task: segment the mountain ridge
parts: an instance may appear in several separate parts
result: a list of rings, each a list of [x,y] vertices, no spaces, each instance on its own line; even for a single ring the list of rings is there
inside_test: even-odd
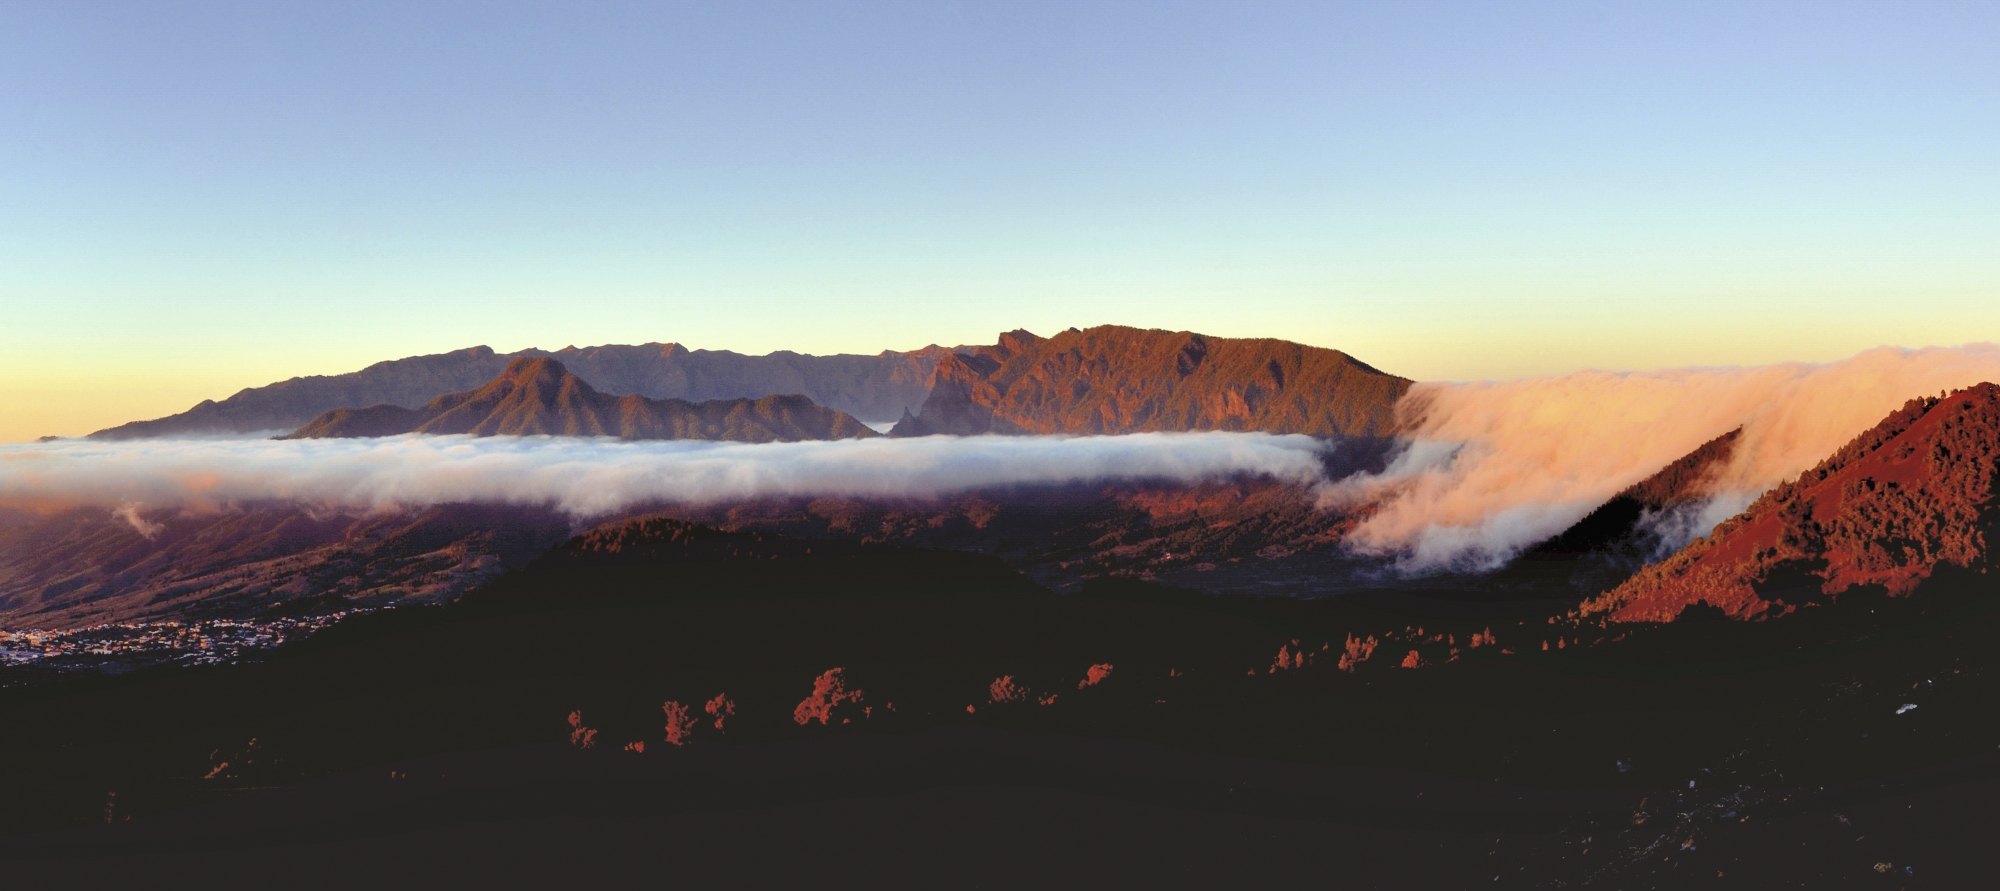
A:
[[[794,393],[875,424],[897,418],[901,436],[931,433],[1113,433],[1153,431],[1244,430],[1346,437],[1387,435],[1396,427],[1393,406],[1412,382],[1380,371],[1342,352],[1275,339],[1237,339],[1115,325],[1041,338],[1024,330],[1006,332],[994,344],[822,356],[783,351],[756,356],[657,343],[498,353],[486,346],[378,362],[347,374],[296,377],[204,402],[178,414],[111,427],[87,435],[99,441],[184,436],[254,434],[297,429],[329,411],[389,406],[413,411],[440,396],[477,388],[519,358],[553,358],[601,393],[696,402]],[[377,421],[390,424],[397,413],[383,409]]]
[[[1347,438],[1387,436],[1395,431],[1394,406],[1413,382],[1378,370],[1340,351],[1273,339],[1219,338],[1191,332],[1106,325],[1084,330],[1072,328],[1046,339],[1021,329],[1001,335],[998,344],[940,358],[931,391],[918,412],[907,413],[892,431],[894,436],[1009,434],[1096,435],[1172,431],[1257,431]]]
[[[1646,516],[1700,502],[1706,493],[1703,484],[1731,459],[1743,429],[1738,427],[1705,443],[1643,480],[1618,493],[1560,534],[1531,548],[1524,556],[1584,553],[1627,541],[1635,534]]]
[[[678,343],[654,343],[635,345],[609,345],[551,351],[532,349],[502,354],[487,346],[381,361],[347,374],[295,377],[260,387],[246,388],[221,401],[205,400],[184,412],[150,420],[131,422],[88,434],[96,440],[122,440],[187,435],[244,434],[296,429],[329,411],[385,405],[414,410],[440,396],[476,388],[503,371],[514,358],[555,358],[600,392],[695,402],[796,393],[859,418],[885,421],[925,399],[934,364],[952,350],[934,345],[910,352],[885,351],[872,356],[845,354],[817,356],[786,351],[754,356],[725,351],[690,350]]]
[[[279,439],[345,438],[410,434],[601,436],[649,440],[688,439],[745,442],[775,442],[861,438],[878,435],[850,415],[817,405],[802,395],[777,395],[691,403],[680,399],[654,400],[635,395],[615,396],[598,392],[554,358],[515,358],[496,377],[475,389],[444,395],[415,410],[389,405],[333,410]]]

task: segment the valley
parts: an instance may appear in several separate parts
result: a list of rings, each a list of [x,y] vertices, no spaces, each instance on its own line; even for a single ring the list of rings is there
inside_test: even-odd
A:
[[[937,361],[926,399],[885,438],[841,411],[768,395],[699,404],[604,394],[553,358],[514,358],[486,382],[425,404],[334,409],[260,450],[353,440],[335,455],[364,469],[409,454],[461,456],[373,487],[444,477],[487,486],[468,469],[504,456],[547,455],[551,467],[637,459],[619,478],[768,479],[836,452],[730,465],[716,449],[839,449],[835,482],[1015,443],[983,466],[1024,474],[1016,481],[863,495],[805,480],[728,498],[623,497],[589,513],[549,503],[343,503],[305,498],[13,509],[0,525],[1,692],[9,864],[131,855],[123,841],[69,849],[45,831],[109,819],[157,828],[172,814],[258,813],[251,823],[203,823],[204,844],[289,845],[248,826],[312,825],[330,808],[377,808],[405,793],[395,785],[330,804],[305,791],[239,800],[239,794],[426,765],[483,779],[429,787],[414,832],[456,831],[487,810],[531,820],[570,806],[612,821],[677,819],[678,807],[630,799],[624,785],[822,809],[886,827],[902,818],[857,801],[1008,788],[1172,809],[1186,820],[1259,819],[1376,833],[1398,851],[1439,850],[1437,882],[1488,870],[1463,833],[1493,831],[1533,887],[1653,880],[1663,869],[1755,879],[1777,866],[1836,888],[1961,873],[1971,863],[1927,842],[1977,830],[1881,812],[1888,800],[1933,807],[1985,774],[2000,727],[1983,706],[2000,672],[1989,650],[2000,594],[1990,581],[1998,402],[1991,383],[1910,402],[1711,532],[1698,524],[1770,433],[1744,424],[1623,481],[1496,568],[1473,561],[1419,569],[1354,546],[1356,532],[1477,449],[1446,456],[1404,431],[1403,385],[1341,355],[1130,329],[1095,329],[1042,339],[1023,332]],[[771,788],[745,774],[689,790],[677,764],[748,757],[762,775],[842,777]],[[1073,759],[1190,758],[1153,794]],[[1271,772],[1255,796],[1218,808],[1203,770],[1240,777],[1251,762]],[[1319,804],[1277,790],[1331,770],[1345,777]],[[576,778],[554,788],[490,773],[486,762]],[[1749,853],[1777,840],[1844,854],[1780,859]],[[1115,340],[1128,352],[1104,368],[1163,363],[1122,378],[1090,364]],[[1068,470],[1054,482],[1019,457],[1045,447]],[[1853,813],[1883,827],[1840,842]],[[1087,470],[1103,444],[1128,457]],[[592,469],[573,478],[598,491],[611,480]]]

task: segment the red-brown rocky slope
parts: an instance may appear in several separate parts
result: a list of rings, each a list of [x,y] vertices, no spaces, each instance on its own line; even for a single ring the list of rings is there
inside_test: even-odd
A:
[[[1195,333],[1103,326],[1085,330],[1072,329],[1046,339],[1021,330],[1002,335],[998,345],[946,356],[937,363],[931,392],[918,414],[905,417],[892,432],[898,436],[939,434],[1118,434],[1165,431],[1259,431],[1345,437],[1385,436],[1393,432],[1393,407],[1412,381],[1379,371],[1343,353],[1280,340],[1213,338]]]
[[[1913,400],[1807,473],[1765,494],[1744,513],[1721,524],[1711,534],[1583,606],[1584,614],[1605,614],[1614,621],[1670,621],[1690,606],[1704,603],[1738,619],[1784,614],[1807,602],[1830,597],[1860,586],[1878,586],[1891,595],[1907,595],[1941,564],[1983,569],[1989,558],[1989,538],[2000,515],[1993,496],[1996,467],[2000,465],[2000,386],[1985,383],[1943,397]]]
[[[775,396],[690,403],[679,399],[653,400],[640,396],[613,396],[599,392],[552,358],[516,359],[498,376],[475,390],[441,396],[418,410],[389,405],[330,411],[283,438],[294,439],[424,434],[610,436],[632,439],[685,439],[748,442],[779,442],[858,438],[877,435],[851,415],[814,404],[806,396]]]

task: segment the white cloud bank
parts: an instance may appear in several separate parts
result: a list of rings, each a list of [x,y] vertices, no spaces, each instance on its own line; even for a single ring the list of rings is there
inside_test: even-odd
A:
[[[1875,349],[1832,364],[1793,363],[1745,368],[1696,368],[1634,373],[1587,372],[1501,382],[1417,384],[1397,409],[1414,442],[1384,473],[1337,483],[1327,491],[1327,504],[1373,503],[1379,507],[1350,537],[1350,545],[1365,553],[1397,557],[1406,569],[1491,567],[1567,527],[1613,495],[1713,438],[1740,426],[1744,429],[1732,461],[1707,487],[1715,501],[1680,534],[1696,538],[1749,503],[1759,493],[1810,468],[1910,399],[2000,378],[2000,345],[1982,344],[1953,348]]]
[[[966,490],[1013,485],[1149,479],[1196,481],[1257,473],[1304,484],[1320,479],[1322,445],[1309,437],[1245,433],[1195,433],[1089,437],[947,437],[769,444],[587,440],[540,437],[417,437],[289,441],[245,440],[65,441],[0,447],[0,505],[37,509],[94,504],[128,512],[175,507],[206,508],[271,499],[368,510],[460,501],[551,505],[581,517],[601,515],[648,502],[717,503],[781,496],[924,498]]]
[[[653,502],[720,503],[778,496],[836,496],[901,499],[1012,485],[1148,479],[1196,481],[1259,473],[1298,483],[1321,481],[1321,445],[1306,437],[1234,432],[1086,437],[935,437],[763,445],[528,438],[406,437],[365,440],[183,440],[0,446],[0,507],[48,508],[88,504],[125,512],[275,500],[364,509],[456,502],[547,503],[584,518]],[[1707,486],[1714,499],[1702,508],[1658,519],[1662,534],[1682,540],[1702,535],[1766,489],[1807,469],[1911,398],[2000,378],[2000,344],[1952,348],[1872,350],[1840,362],[1624,373],[1592,372],[1500,382],[1418,384],[1398,408],[1412,442],[1385,472],[1324,485],[1323,504],[1370,508],[1348,541],[1357,552],[1394,558],[1406,570],[1490,568],[1566,527],[1619,491],[1730,429],[1745,428],[1732,463]]]

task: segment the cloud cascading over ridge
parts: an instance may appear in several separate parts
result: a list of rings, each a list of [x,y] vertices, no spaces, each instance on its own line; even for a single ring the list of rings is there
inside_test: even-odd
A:
[[[351,440],[68,441],[0,447],[0,507],[43,509],[96,504],[143,523],[143,511],[279,500],[362,510],[460,501],[549,504],[586,519],[653,502],[722,503],[792,495],[912,499],[1004,486],[1147,479],[1190,483],[1247,473],[1320,486],[1322,507],[1365,511],[1346,543],[1361,554],[1392,558],[1406,571],[1491,568],[1568,526],[1621,490],[1732,428],[1744,428],[1730,463],[1705,484],[1709,502],[1650,521],[1673,547],[1705,533],[1774,484],[1803,472],[1911,398],[2000,378],[2000,344],[1952,348],[1877,349],[1834,363],[1616,373],[1594,371],[1500,382],[1418,384],[1397,408],[1408,441],[1386,471],[1329,482],[1321,476],[1325,445],[1305,436],[1218,432],[1086,437],[955,437],[757,444],[519,438],[415,437]]]
[[[365,509],[459,502],[550,504],[584,518],[649,502],[714,503],[786,496],[921,498],[987,487],[1139,479],[1194,481],[1257,473],[1303,484],[1320,479],[1322,444],[1307,436],[1246,433],[1146,434],[1104,437],[936,437],[763,444],[460,436],[288,441],[250,440],[67,442],[0,447],[0,506],[41,509],[94,504],[121,510],[204,507],[271,500]]]
[[[1397,408],[1411,443],[1386,471],[1331,485],[1322,501],[1327,504],[1374,504],[1378,509],[1355,529],[1348,543],[1363,553],[1397,557],[1405,569],[1489,568],[1572,524],[1607,499],[1707,441],[1740,426],[1744,431],[1729,465],[1706,485],[1714,500],[1682,534],[1692,539],[1748,504],[1759,493],[1810,468],[1910,399],[2000,378],[2000,345],[1982,344],[1954,348],[1876,349],[1828,364],[1793,363],[1743,368],[1695,368],[1633,373],[1587,372],[1500,382],[1418,384]]]

